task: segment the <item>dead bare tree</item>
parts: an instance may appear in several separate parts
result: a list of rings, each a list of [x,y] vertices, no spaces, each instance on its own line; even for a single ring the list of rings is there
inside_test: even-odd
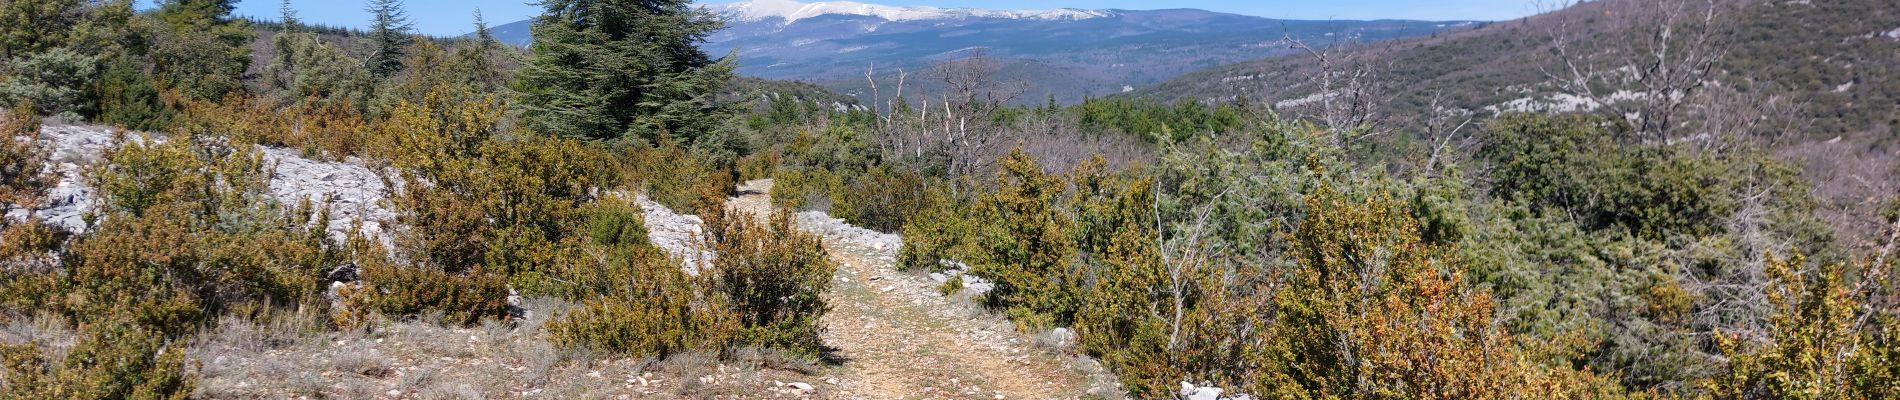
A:
[[[1727,55],[1737,32],[1727,16],[1738,12],[1744,2],[1725,0],[1607,0],[1589,6],[1601,8],[1601,18],[1589,18],[1602,29],[1591,29],[1573,16],[1556,15],[1545,25],[1550,57],[1539,69],[1556,90],[1579,99],[1584,105],[1614,119],[1625,121],[1643,139],[1665,142],[1711,139],[1706,135],[1722,133],[1700,129],[1695,112],[1707,109],[1694,106],[1697,102],[1709,100],[1701,92],[1719,79],[1717,67]],[[1548,3],[1543,6],[1550,10],[1576,4]]]
[[[1156,232],[1155,239],[1164,266],[1168,272],[1171,315],[1169,319],[1169,332],[1168,349],[1173,350],[1179,346],[1179,341],[1186,310],[1186,303],[1196,277],[1204,272],[1200,269],[1210,262],[1202,236],[1210,231],[1210,218],[1215,210],[1215,204],[1232,191],[1232,187],[1227,188],[1206,203],[1195,207],[1192,224],[1184,226],[1184,236],[1171,241],[1167,237],[1168,227],[1163,218],[1160,206],[1163,193],[1157,184],[1154,188],[1155,201],[1152,209]]]
[[[945,93],[939,97],[944,112],[942,137],[947,157],[948,170],[953,177],[973,173],[993,161],[996,150],[1004,141],[1005,130],[994,124],[994,112],[1007,105],[1023,92],[1023,85],[1015,82],[1005,82],[998,77],[1001,71],[1000,63],[979,48],[968,51],[964,57],[940,62],[933,69],[945,85]]]
[[[1684,125],[1702,133],[1694,143],[1705,150],[1719,152],[1750,145],[1773,145],[1786,138],[1788,134],[1808,131],[1813,122],[1813,118],[1804,118],[1799,114],[1807,105],[1785,90],[1749,80],[1731,83],[1716,81],[1704,88],[1687,105],[1683,112],[1693,118]],[[1737,87],[1742,84],[1751,85],[1747,90]]]
[[[1351,44],[1345,33],[1335,33],[1331,44],[1323,48],[1317,48],[1289,35],[1283,37],[1281,41],[1291,49],[1302,51],[1316,62],[1318,70],[1308,81],[1319,90],[1306,99],[1285,102],[1308,109],[1302,116],[1315,120],[1329,131],[1333,145],[1343,147],[1353,141],[1385,133],[1373,123],[1384,116],[1383,104],[1389,100],[1384,80],[1378,75],[1381,70],[1375,63],[1385,58],[1383,52],[1348,54]]]
[[[1442,105],[1443,96],[1439,93],[1434,93],[1429,105],[1430,118],[1428,118],[1425,130],[1427,141],[1435,143],[1422,169],[1424,173],[1429,176],[1435,173],[1438,165],[1448,155],[1446,151],[1456,138],[1475,121],[1474,114],[1468,110],[1453,108],[1447,108]],[[1469,142],[1470,136],[1467,134],[1465,142]]]

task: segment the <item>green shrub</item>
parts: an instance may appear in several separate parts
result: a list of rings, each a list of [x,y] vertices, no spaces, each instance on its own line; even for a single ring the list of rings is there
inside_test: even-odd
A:
[[[154,79],[145,70],[146,61],[141,58],[128,55],[120,55],[110,60],[98,83],[98,121],[136,130],[157,130],[171,125],[172,111],[161,101],[159,89],[155,86]]]
[[[747,155],[738,159],[737,166],[740,175],[739,180],[744,181],[773,178],[777,173],[778,168],[782,161],[780,153],[775,150]]]
[[[40,127],[35,112],[22,108],[17,110],[0,110],[0,147],[0,211],[16,209],[28,209],[38,207],[53,182],[51,176],[45,173],[49,151],[38,143]],[[0,227],[10,226],[13,222],[9,220],[0,220]]]
[[[717,256],[709,265],[702,265],[696,277],[685,274],[678,262],[644,241],[646,234],[630,205],[605,204],[593,216],[591,246],[608,256],[599,276],[586,281],[599,283],[585,286],[602,290],[587,300],[582,308],[549,324],[552,339],[564,347],[597,349],[625,355],[661,357],[690,350],[720,350],[739,345],[773,348],[815,358],[821,346],[819,320],[828,307],[822,297],[836,268],[827,257],[818,238],[794,229],[788,214],[780,213],[765,222],[746,215],[729,215],[723,204],[725,189],[702,184],[698,211],[708,227],[703,237]]]
[[[974,254],[964,261],[971,265],[970,273],[994,282],[996,287],[985,295],[984,302],[989,307],[1005,310],[1019,325],[1034,329],[1069,325],[1080,302],[1080,294],[1086,284],[1077,262],[1077,247],[1071,232],[1074,222],[1056,205],[1056,197],[1062,193],[1067,184],[1059,177],[1045,174],[1038,163],[1020,150],[1015,150],[1002,161],[996,190],[977,199],[971,249]]]
[[[728,192],[734,187],[736,176],[729,166],[718,165],[691,151],[683,144],[668,138],[662,138],[657,146],[650,148],[635,144],[636,149],[631,156],[641,179],[641,184],[650,199],[675,211],[684,213],[695,209],[695,203],[700,200],[700,187],[705,186],[726,187]]]
[[[1258,327],[1273,314],[1263,309],[1266,291],[1261,269],[1206,255],[1213,251],[1205,238],[1179,237],[1164,246],[1152,220],[1155,203],[1152,180],[1138,179],[1110,187],[1117,191],[1091,203],[1087,214],[1103,239],[1093,239],[1097,235],[1082,235],[1081,242],[1090,249],[1095,276],[1073,323],[1082,349],[1111,367],[1131,393],[1139,397],[1165,396],[1183,379],[1218,382],[1230,388],[1256,390],[1245,385],[1272,371],[1271,367],[1246,358],[1249,353],[1260,351],[1266,338]],[[1091,245],[1089,240],[1104,240]]]
[[[477,308],[441,311],[456,315],[495,315],[493,306],[506,296],[491,289],[487,277],[471,271],[482,270],[530,294],[572,295],[579,290],[567,274],[590,274],[580,250],[587,227],[585,219],[589,203],[596,201],[595,189],[613,183],[605,152],[582,141],[506,131],[499,125],[500,105],[491,99],[465,99],[454,96],[447,87],[431,90],[422,103],[398,105],[389,120],[379,126],[370,143],[390,158],[403,185],[391,200],[405,229],[397,232],[397,253],[423,271],[389,275],[444,274],[470,280],[462,293],[503,295],[492,299],[461,299],[446,302],[428,301],[421,305],[463,305]]]
[[[857,226],[884,232],[896,232],[902,229],[913,214],[931,205],[924,203],[931,199],[926,193],[927,178],[913,171],[896,171],[888,166],[879,166],[855,177],[846,184],[831,186],[831,215]]]
[[[1865,299],[1861,292],[1849,286],[1844,275],[1851,270],[1868,270],[1840,265],[1810,265],[1803,255],[1790,258],[1770,260],[1764,273],[1770,277],[1770,285],[1763,292],[1774,310],[1764,340],[1748,340],[1734,333],[1722,332],[1716,338],[1717,345],[1728,359],[1725,370],[1702,384],[1712,399],[1776,398],[1787,399],[1889,398],[1900,391],[1892,379],[1896,359],[1891,335],[1900,324],[1896,324],[1891,310],[1865,309],[1860,306]]]
[[[10,76],[12,79],[0,79],[0,106],[12,107],[31,103],[45,113],[73,115],[87,105],[86,86],[95,79],[98,72],[99,57],[81,54],[65,47],[48,51],[9,61],[6,66],[0,69],[0,76]]]
[[[506,277],[477,270],[455,273],[420,267],[401,267],[382,263],[364,262],[359,265],[359,274],[365,290],[358,295],[367,296],[360,302],[370,309],[391,317],[416,316],[439,311],[443,323],[471,326],[485,319],[501,319],[506,317],[509,307],[506,300],[510,294]]]
[[[1586,117],[1557,117],[1517,115],[1491,122],[1487,127],[1488,137],[1477,156],[1491,163],[1492,195],[1502,198],[1517,199],[1542,207],[1553,207],[1575,215],[1590,229],[1618,228],[1647,239],[1662,239],[1672,234],[1707,235],[1722,232],[1720,220],[1736,207],[1727,196],[1731,172],[1717,160],[1670,147],[1617,144],[1613,135],[1598,127],[1599,121]]]
[[[1296,267],[1272,296],[1273,318],[1263,327],[1267,345],[1249,350],[1246,359],[1265,368],[1249,385],[1250,391],[1274,397],[1303,397],[1308,396],[1505,399],[1510,398],[1611,398],[1627,396],[1620,387],[1591,371],[1568,364],[1544,364],[1529,360],[1523,348],[1493,319],[1496,308],[1489,291],[1469,286],[1462,275],[1467,269],[1453,247],[1425,241],[1420,224],[1391,193],[1378,189],[1360,199],[1324,184],[1306,197],[1307,217],[1291,234]]]
[[[528,293],[548,294],[576,301],[589,300],[599,296],[612,295],[625,281],[640,279],[629,266],[633,265],[626,260],[665,259],[669,256],[662,250],[650,244],[640,209],[629,199],[611,196],[584,208],[586,225],[585,238],[571,238],[555,244],[551,259],[530,269],[525,269],[515,274],[511,280],[517,290]]]
[[[59,269],[9,268],[0,281],[0,315],[51,314],[79,333],[72,351],[60,360],[46,357],[35,344],[5,346],[5,380],[0,397],[39,398],[184,398],[193,390],[181,342],[220,315],[249,313],[274,307],[321,306],[322,274],[340,260],[321,224],[310,225],[306,206],[291,212],[267,197],[261,158],[250,146],[234,146],[214,138],[178,137],[160,144],[150,138],[137,143],[123,141],[86,175],[101,192],[100,216],[90,231],[61,244]]]
[[[797,210],[806,210],[830,212],[834,207],[833,192],[839,192],[838,188],[844,185],[843,177],[825,169],[812,169],[796,170],[781,168],[774,176],[774,185],[771,195],[773,202],[776,206]]]
[[[617,281],[608,294],[585,301],[582,307],[549,323],[546,328],[551,341],[564,348],[588,348],[626,356],[663,358],[669,355],[695,350],[722,349],[730,343],[739,322],[718,296],[710,296],[698,287],[694,278],[686,275],[675,262],[667,258],[647,256],[614,260],[609,267],[627,271],[632,279]]]
[[[780,349],[803,355],[817,357],[822,344],[819,320],[829,309],[822,295],[828,290],[837,267],[828,257],[818,237],[803,232],[794,227],[789,213],[780,211],[764,222],[744,215],[735,218],[721,216],[708,219],[710,225],[707,234],[713,250],[718,256],[702,275],[708,279],[709,289],[724,297],[742,327],[738,339],[745,344]]]
[[[190,332],[204,317],[239,307],[262,305],[289,306],[314,303],[321,291],[320,279],[325,268],[336,264],[340,258],[318,226],[308,226],[309,215],[291,213],[265,195],[261,159],[252,149],[181,138],[158,144],[125,143],[105,156],[105,163],[88,174],[102,194],[101,217],[91,233],[75,239],[63,253],[64,271],[37,277],[31,272],[0,287],[14,298],[42,298],[33,308],[60,311],[78,323],[87,323],[144,304],[157,304],[165,306],[137,308],[131,317],[150,328],[174,335]]]
[[[686,351],[720,349],[730,344],[739,324],[724,298],[705,290],[703,279],[687,275],[677,261],[649,243],[637,208],[623,200],[604,203],[594,211],[590,224],[590,248],[607,256],[604,264],[582,264],[581,268],[598,272],[590,275],[583,273],[566,275],[577,285],[586,289],[583,307],[548,324],[551,340],[565,348],[587,348],[636,357],[662,357]]]
[[[949,185],[935,185],[925,189],[923,195],[931,199],[923,202],[925,206],[915,211],[902,230],[903,244],[899,250],[898,267],[903,270],[935,272],[945,270],[943,260],[953,260],[967,254],[970,236],[974,229],[974,221],[966,214],[970,202],[961,199],[950,192]]]
[[[642,212],[623,201],[596,206],[588,218],[588,237],[594,245],[610,247],[643,245],[649,243],[649,239]]]
[[[115,319],[103,323],[82,326],[75,344],[61,360],[50,359],[39,349],[40,343],[0,344],[0,398],[76,398],[97,399],[120,398],[151,399],[186,399],[197,386],[186,365],[184,346],[170,340],[160,332],[130,321]]]
[[[1232,104],[1210,107],[1198,101],[1184,101],[1172,106],[1145,100],[1092,99],[1074,107],[1075,112],[1079,114],[1080,123],[1087,127],[1101,129],[1112,129],[1123,133],[1136,135],[1150,142],[1177,142],[1198,136],[1210,136],[1227,132],[1240,127],[1246,111],[1240,106]]]

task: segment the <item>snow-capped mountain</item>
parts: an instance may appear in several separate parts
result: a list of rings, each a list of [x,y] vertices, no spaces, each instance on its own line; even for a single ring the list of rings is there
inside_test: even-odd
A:
[[[909,21],[951,19],[984,18],[1050,20],[1073,20],[1108,17],[1113,15],[1113,11],[1099,10],[1065,9],[1043,10],[996,10],[965,8],[943,8],[924,6],[890,6],[844,1],[807,3],[791,0],[753,0],[713,6],[713,8],[732,16],[739,22],[777,21],[782,24],[790,24],[804,19],[826,15],[849,15],[875,17],[890,21]]]
[[[1005,10],[880,5],[855,2],[801,2],[793,0],[754,0],[706,6],[708,10],[725,17],[729,27],[709,37],[703,48],[713,56],[737,56],[739,74],[771,79],[807,81],[849,94],[868,87],[864,73],[874,65],[879,75],[909,72],[912,93],[931,90],[927,72],[932,64],[979,48],[1002,61],[1004,78],[1029,83],[1020,100],[1040,103],[1051,96],[1064,103],[1151,85],[1192,71],[1291,52],[1280,40],[1288,35],[1312,43],[1332,43],[1335,35],[1365,41],[1433,34],[1444,30],[1465,29],[1463,21],[1319,21],[1281,20],[1189,9],[1151,10]],[[494,28],[497,39],[523,46],[530,44],[530,20]]]

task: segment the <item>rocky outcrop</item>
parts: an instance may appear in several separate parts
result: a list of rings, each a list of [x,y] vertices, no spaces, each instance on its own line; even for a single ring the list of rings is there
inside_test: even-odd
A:
[[[381,177],[357,159],[344,162],[330,162],[313,160],[301,157],[295,149],[265,148],[264,152],[267,168],[271,168],[273,173],[270,185],[271,196],[291,207],[305,199],[330,210],[329,232],[336,237],[344,237],[357,219],[363,220],[362,234],[380,238],[389,245],[387,224],[393,222],[397,215],[382,201],[389,191]]]
[[[330,209],[329,232],[333,237],[343,239],[359,217],[363,222],[361,233],[381,239],[386,245],[390,240],[386,227],[396,217],[383,200],[389,193],[382,180],[374,171],[358,160],[339,162],[311,160],[290,149],[260,147],[271,174],[269,189],[271,196],[289,208],[306,199]],[[72,125],[49,125],[42,128],[42,142],[48,145],[52,153],[49,167],[60,179],[49,192],[47,205],[33,212],[32,216],[76,232],[83,232],[91,227],[85,216],[98,205],[98,193],[85,182],[84,170],[100,162],[104,153],[117,145],[114,139],[115,128]],[[138,135],[128,135],[127,140],[144,140]],[[164,141],[163,136],[154,136],[154,140]]]
[[[637,198],[636,203],[643,211],[643,216],[650,242],[664,250],[674,257],[681,259],[688,274],[696,274],[700,265],[711,261],[715,255],[702,243],[703,222],[699,217],[692,215],[680,214],[642,195]]]
[[[1179,398],[1190,400],[1252,400],[1251,396],[1244,394],[1226,394],[1224,390],[1209,383],[1204,382],[1199,385],[1184,381],[1181,385],[1180,391],[1178,392]]]

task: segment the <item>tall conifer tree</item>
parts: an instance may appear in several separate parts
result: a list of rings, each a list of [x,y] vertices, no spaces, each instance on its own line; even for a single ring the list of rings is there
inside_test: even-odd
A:
[[[597,139],[636,138],[651,140],[664,135],[689,140],[711,130],[722,111],[713,104],[713,93],[730,79],[731,63],[711,59],[696,46],[711,33],[723,27],[723,22],[711,12],[692,6],[689,0],[546,0],[544,13],[535,20],[532,56],[524,65],[515,84],[523,121],[531,128],[544,132]]]
[[[406,47],[411,43],[410,34],[412,24],[408,19],[401,0],[371,0],[367,10],[372,16],[372,25],[369,34],[370,55],[366,67],[376,78],[386,78],[403,69],[403,60],[406,55]]]

